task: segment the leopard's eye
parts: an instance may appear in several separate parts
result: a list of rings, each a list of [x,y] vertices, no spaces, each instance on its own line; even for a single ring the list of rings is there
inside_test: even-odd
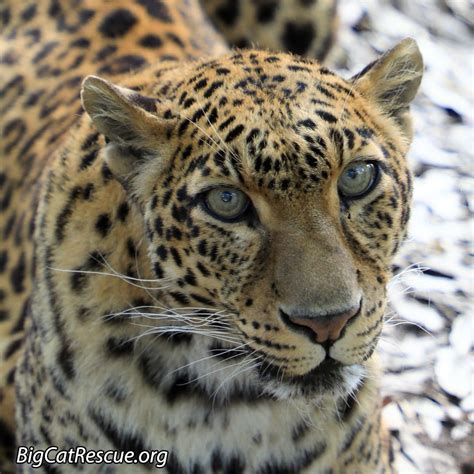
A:
[[[210,214],[219,219],[230,222],[237,221],[242,217],[243,217],[249,205],[250,201],[246,194],[239,190],[229,187],[221,186],[208,191],[205,195],[205,201],[206,207]]]
[[[338,181],[338,190],[340,195],[345,198],[352,199],[357,199],[361,198],[367,194],[373,189],[377,182],[378,168],[376,164],[372,162],[360,162],[351,164],[345,168]]]

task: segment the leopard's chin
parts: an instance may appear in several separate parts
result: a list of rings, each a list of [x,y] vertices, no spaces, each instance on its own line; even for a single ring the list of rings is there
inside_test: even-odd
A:
[[[281,400],[303,398],[314,401],[322,400],[327,397],[336,398],[346,397],[357,390],[362,383],[367,373],[366,368],[361,364],[344,365],[330,358],[324,361],[318,366],[303,375],[288,376],[280,374],[277,366],[266,366],[261,368],[261,375],[265,393]]]

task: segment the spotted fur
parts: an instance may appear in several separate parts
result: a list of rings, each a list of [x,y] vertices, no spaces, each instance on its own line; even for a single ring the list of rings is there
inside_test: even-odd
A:
[[[380,421],[377,362],[373,354],[382,325],[391,260],[406,234],[412,181],[404,158],[412,135],[408,109],[423,74],[420,54],[413,40],[405,40],[353,78],[345,81],[313,60],[279,52],[252,50],[231,51],[206,19],[199,2],[146,0],[105,2],[54,0],[34,3],[7,2],[0,8],[2,77],[0,85],[1,131],[0,207],[2,240],[0,246],[1,402],[0,437],[5,463],[16,443],[41,449],[51,445],[127,450],[168,449],[171,454],[167,470],[171,473],[391,472],[388,441]],[[309,332],[292,327],[284,317],[288,308],[314,315],[331,313],[361,299],[361,308],[334,343],[317,344]],[[244,220],[226,224],[207,213],[203,197],[206,190],[219,183],[243,190],[253,202]],[[342,200],[336,189],[341,170],[358,158],[379,163],[380,175],[372,192],[357,201]],[[109,466],[107,472],[130,472],[125,466]],[[12,416],[16,396],[16,427]],[[68,466],[71,473],[83,466]]]
[[[243,48],[252,46],[266,48],[277,51],[281,50],[322,60],[326,57],[334,40],[337,22],[337,0],[202,0],[202,3],[214,24],[223,32],[232,45]]]

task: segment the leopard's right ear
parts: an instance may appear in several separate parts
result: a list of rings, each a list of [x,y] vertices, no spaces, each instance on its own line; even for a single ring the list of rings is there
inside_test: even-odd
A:
[[[173,120],[168,120],[163,117],[163,106],[158,100],[144,96],[130,89],[118,86],[96,76],[87,76],[83,83],[81,94],[82,105],[91,118],[97,130],[105,136],[108,143],[106,155],[107,162],[113,174],[121,180],[126,180],[129,175],[136,174],[140,165],[151,158],[157,158],[163,154],[167,139],[174,124]]]

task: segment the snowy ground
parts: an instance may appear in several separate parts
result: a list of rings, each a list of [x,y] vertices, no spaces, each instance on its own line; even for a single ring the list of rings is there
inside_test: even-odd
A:
[[[474,74],[474,2],[465,0],[340,0],[339,5],[341,23],[338,44],[328,63],[347,77],[403,38],[409,36],[416,39],[424,56],[426,70],[420,93],[413,107],[416,135],[410,154],[410,160],[416,176],[413,211],[409,237],[396,262],[397,274],[390,288],[391,312],[387,315],[388,323],[380,345],[386,368],[384,384],[385,417],[395,441],[399,473],[474,473],[474,467],[474,317],[473,224],[472,215],[474,208]]]

